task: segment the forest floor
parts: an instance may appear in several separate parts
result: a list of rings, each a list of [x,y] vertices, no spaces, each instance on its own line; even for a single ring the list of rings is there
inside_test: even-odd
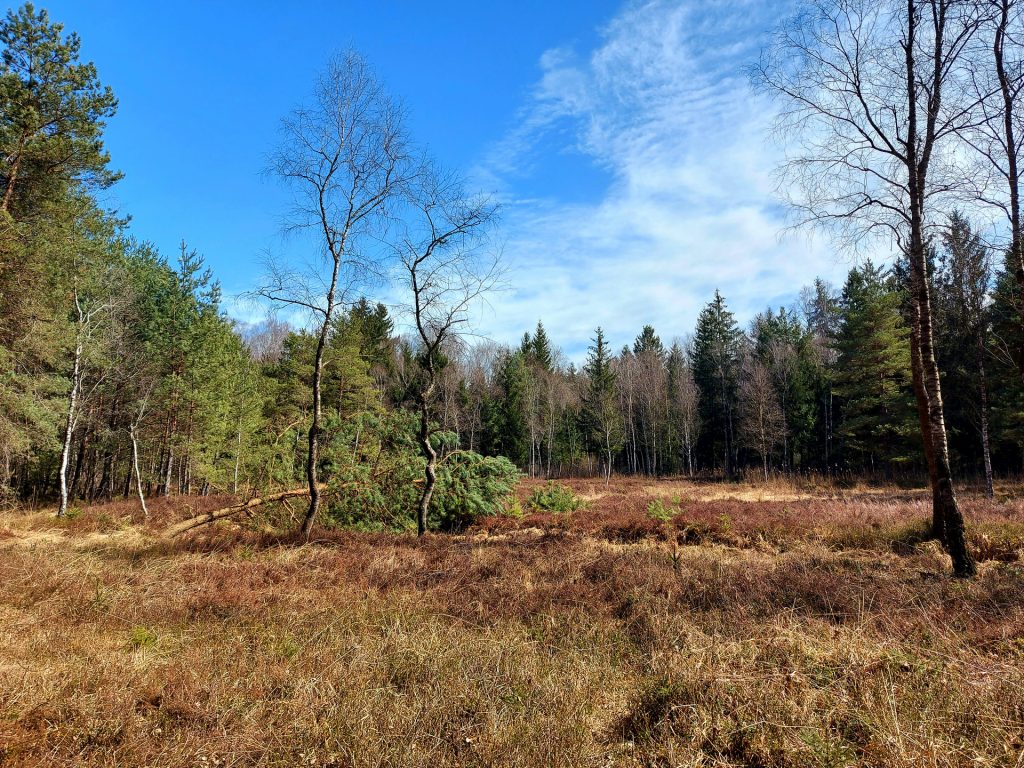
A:
[[[414,536],[317,531],[310,541],[273,534],[260,519],[220,523],[168,541],[155,534],[165,524],[224,504],[226,499],[156,500],[145,524],[128,502],[95,506],[60,524],[46,511],[0,513],[0,766],[754,766],[1024,766],[1024,500],[1019,488],[1001,488],[995,502],[966,493],[962,501],[980,574],[971,582],[950,579],[948,558],[922,535],[931,507],[922,490],[890,488],[823,489],[793,485],[724,485],[617,480],[568,482],[589,503],[574,513],[486,519],[462,535]],[[539,482],[525,480],[519,492],[524,503]]]

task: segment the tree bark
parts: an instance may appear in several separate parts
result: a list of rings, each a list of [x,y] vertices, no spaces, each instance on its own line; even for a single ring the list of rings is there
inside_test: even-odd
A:
[[[915,53],[918,17],[915,0],[907,0],[907,38],[905,43],[908,113],[905,153],[910,221],[909,259],[912,299],[912,367],[918,368],[914,375],[921,381],[915,388],[923,393],[928,412],[928,434],[922,435],[932,446],[935,473],[932,481],[933,519],[941,518],[943,542],[951,558],[954,576],[970,577],[976,574],[976,566],[967,549],[963,521],[952,483],[939,373],[935,355],[926,244],[924,232],[924,212],[926,193],[926,179],[935,139],[935,122],[941,101],[944,62],[942,58],[945,5],[933,9],[936,21],[931,92],[927,92],[928,104],[923,133],[919,131],[917,109],[918,86]]]
[[[19,142],[19,148],[13,159],[11,170],[7,185],[0,208],[3,212],[9,212],[12,201],[21,163],[28,140],[29,133],[23,133]]]
[[[163,531],[162,536],[167,537],[173,537],[197,527],[230,517],[266,504],[284,500],[288,498],[308,495],[310,489],[303,487],[273,494],[262,498],[254,498],[242,503],[235,504],[196,516],[170,526]],[[325,486],[320,486],[319,491],[325,490]]]
[[[921,358],[920,323],[917,317],[917,298],[912,298],[911,349],[912,382],[929,480],[929,487],[934,490],[938,483],[938,478],[934,454],[928,394],[925,389],[923,372],[924,366]],[[937,497],[933,492],[931,536],[942,543],[945,539],[944,526],[944,514]]]
[[[420,426],[418,435],[420,446],[426,461],[425,470],[425,483],[420,499],[417,512],[417,521],[418,535],[423,536],[427,531],[429,508],[436,482],[436,472],[437,454],[432,444],[429,426],[429,416],[428,403],[434,387],[433,381],[420,396]]]
[[[72,378],[72,385],[68,400],[68,409],[60,458],[59,469],[60,500],[57,514],[57,518],[63,518],[67,512],[69,500],[69,493],[67,473],[73,433],[75,425],[81,378],[81,360],[83,352],[83,344],[80,332],[75,348]]]
[[[1015,111],[1020,108],[1016,101],[1011,78],[1006,69],[1004,45],[1009,24],[1009,13],[1015,0],[999,0],[999,14],[993,42],[993,55],[1003,103],[1003,137],[1007,158],[1007,178],[1010,203],[1008,212],[1011,226],[1011,249],[1012,267],[1018,290],[1018,308],[1020,329],[1016,353],[1016,359],[1021,375],[1024,376],[1024,312],[1024,237],[1021,226],[1018,170],[1017,163],[1017,139],[1013,122]]]
[[[137,433],[136,423],[130,424],[130,435],[132,446],[133,474],[136,482],[136,486],[141,508],[145,517],[149,516],[143,491],[139,463]]]
[[[320,500],[318,470],[322,413],[322,384],[325,350],[334,308],[335,294],[340,266],[340,257],[335,257],[331,283],[327,296],[327,305],[318,339],[314,364],[312,385],[313,393],[312,419],[308,437],[308,449],[306,467],[306,472],[310,502],[300,531],[308,537],[318,512]]]

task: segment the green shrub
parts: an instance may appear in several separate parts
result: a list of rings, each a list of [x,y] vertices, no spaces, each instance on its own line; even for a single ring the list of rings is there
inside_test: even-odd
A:
[[[584,501],[567,486],[550,481],[542,487],[535,489],[528,501],[528,506],[537,511],[560,513],[567,513],[572,512],[584,506]]]

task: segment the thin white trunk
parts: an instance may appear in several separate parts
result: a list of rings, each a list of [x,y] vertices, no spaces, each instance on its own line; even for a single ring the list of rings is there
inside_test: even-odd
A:
[[[139,462],[136,423],[130,424],[130,436],[132,445],[133,467],[133,471],[136,483],[136,487],[141,507],[145,517],[149,516],[144,494],[142,484]]]
[[[62,518],[66,515],[69,501],[69,492],[67,480],[67,472],[72,441],[72,437],[75,426],[81,378],[81,360],[83,348],[80,331],[78,340],[76,344],[71,388],[68,399],[68,409],[61,453],[59,470],[60,500],[57,517]]]

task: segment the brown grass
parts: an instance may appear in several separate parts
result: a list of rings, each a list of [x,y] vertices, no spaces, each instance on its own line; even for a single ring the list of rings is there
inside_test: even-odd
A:
[[[990,542],[978,580],[951,581],[942,551],[915,534],[928,511],[926,500],[902,493],[757,502],[687,495],[683,484],[618,483],[611,487],[573,483],[592,500],[577,513],[491,520],[461,536],[412,537],[320,531],[311,542],[229,523],[171,543],[155,540],[129,506],[92,508],[60,527],[40,513],[0,516],[0,615],[0,765],[237,766],[742,766],[1024,766],[1024,572],[1016,562],[1023,540],[1019,505],[966,499],[975,544]],[[666,522],[651,519],[646,510],[656,496],[679,513]],[[176,515],[169,506],[154,512],[153,528]]]

